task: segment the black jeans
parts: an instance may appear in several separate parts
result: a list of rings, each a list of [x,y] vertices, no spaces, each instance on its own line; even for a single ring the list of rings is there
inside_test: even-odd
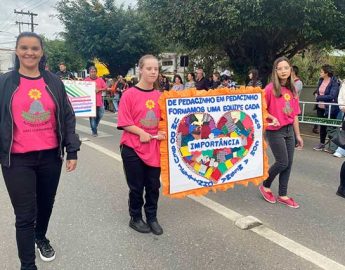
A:
[[[345,161],[344,161],[341,167],[340,176],[340,184],[338,188],[338,190],[341,194],[345,195]]]
[[[143,162],[133,149],[125,145],[121,145],[121,154],[123,161],[124,170],[129,190],[129,214],[134,219],[138,219],[142,218],[142,208],[144,204],[145,213],[147,222],[156,220],[157,214],[157,207],[159,195],[160,181],[160,168],[149,166]],[[145,188],[145,206],[143,196]]]
[[[293,127],[292,125],[288,125],[283,127],[278,130],[274,131],[266,130],[266,137],[275,158],[275,162],[269,169],[269,176],[263,183],[264,187],[270,188],[272,183],[277,175],[279,174],[279,196],[287,196],[287,190],[293,159],[295,145],[295,141]]]
[[[327,134],[327,126],[324,125],[320,125],[320,143],[325,144],[325,142]],[[324,118],[326,118],[325,113],[325,109],[319,108],[317,108],[317,117]]]
[[[326,139],[327,135],[327,126],[323,125],[320,125],[320,143],[325,144]],[[327,118],[328,116],[328,109],[318,108],[317,109],[317,117],[323,118]],[[337,111],[333,112],[331,112],[330,117],[330,119],[336,119],[338,113],[336,113]]]
[[[21,263],[21,269],[37,269],[35,265],[35,238],[41,240],[45,238],[51,214],[58,185],[61,171],[62,161],[58,156],[57,149],[50,150],[38,151],[21,154],[11,154],[11,164],[10,168],[2,166],[2,171],[6,186],[13,206],[16,219],[16,234],[18,253]]]

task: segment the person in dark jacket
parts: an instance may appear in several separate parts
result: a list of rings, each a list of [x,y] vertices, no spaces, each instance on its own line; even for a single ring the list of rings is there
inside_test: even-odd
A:
[[[211,89],[217,89],[221,84],[220,77],[220,73],[218,72],[214,72],[213,75],[212,80],[212,84]]]
[[[200,69],[197,69],[196,74],[195,88],[198,90],[208,90],[209,87],[207,79],[204,77],[204,73],[202,68],[198,68]]]
[[[329,115],[331,119],[336,119],[339,112],[339,106],[331,106],[330,115],[329,114],[329,107],[323,103],[337,103],[337,100],[339,92],[339,83],[337,79],[333,74],[333,68],[329,65],[322,65],[320,73],[320,78],[316,92],[315,97],[317,102],[321,102],[316,107],[317,112],[317,116],[321,118],[327,118]],[[327,126],[320,125],[320,143],[312,149],[319,151],[326,151],[325,147],[325,143],[327,134]]]
[[[37,269],[35,262],[35,243],[39,252],[40,257],[45,261],[52,261],[55,257],[55,252],[46,236],[49,222],[59,181],[64,155],[64,148],[67,153],[66,169],[68,173],[72,171],[77,167],[77,152],[80,146],[80,141],[75,131],[75,115],[69,101],[62,81],[54,74],[45,70],[45,60],[42,38],[33,32],[23,32],[18,37],[16,43],[16,51],[15,70],[2,75],[0,80],[0,161],[4,180],[14,209],[16,220],[16,234],[18,253],[21,264],[21,270],[32,269]]]
[[[59,69],[61,69],[55,74],[60,77],[61,80],[74,80],[76,79],[74,75],[71,73],[73,72],[67,71],[67,67],[66,67],[65,63],[61,62],[59,65]]]

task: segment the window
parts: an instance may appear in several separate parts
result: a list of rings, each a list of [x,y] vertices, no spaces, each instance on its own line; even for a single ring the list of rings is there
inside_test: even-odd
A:
[[[172,66],[173,65],[173,61],[162,61],[162,66]]]

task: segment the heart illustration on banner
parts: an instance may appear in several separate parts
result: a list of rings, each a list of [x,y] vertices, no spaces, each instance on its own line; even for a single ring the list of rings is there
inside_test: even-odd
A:
[[[254,141],[254,125],[251,117],[242,111],[232,111],[224,113],[217,123],[209,113],[198,113],[186,115],[180,120],[177,131],[177,145],[180,153],[183,160],[190,169],[199,175],[217,184],[219,179],[236,164],[242,161],[248,153]]]

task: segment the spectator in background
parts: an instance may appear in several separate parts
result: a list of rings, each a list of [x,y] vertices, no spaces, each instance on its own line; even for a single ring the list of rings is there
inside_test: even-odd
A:
[[[341,168],[340,175],[340,184],[336,193],[339,196],[345,198],[345,161],[344,161]],[[344,125],[343,123],[343,128],[345,128]]]
[[[220,77],[220,73],[218,72],[214,72],[213,75],[212,80],[213,78],[212,82],[213,80],[211,87],[209,88],[214,89],[215,89],[219,87],[221,84]]]
[[[191,72],[187,74],[187,82],[185,84],[185,89],[192,88],[196,87],[195,86],[195,74],[192,72]]]
[[[165,76],[163,76],[163,83],[162,87],[163,91],[169,91],[170,89],[170,84],[169,79]]]
[[[342,85],[341,85],[338,97],[338,104],[345,105],[345,86],[343,82]],[[345,149],[338,147],[333,155],[334,156],[340,158],[345,157]],[[342,115],[340,116],[343,120],[342,129],[345,130],[344,114],[345,110],[345,106],[339,106]],[[343,179],[344,193],[345,195],[345,166],[344,164]]]
[[[182,79],[180,75],[175,75],[174,78],[174,83],[172,87],[172,90],[178,90],[176,91],[184,90],[184,87]]]
[[[212,89],[213,83],[213,76],[209,76],[208,80],[207,78],[208,88],[211,89]]]
[[[247,86],[258,87],[262,88],[262,83],[259,79],[259,74],[257,69],[251,69],[249,72],[248,76],[250,80],[247,85]]]
[[[61,80],[75,80],[75,76],[71,73],[73,72],[67,71],[67,69],[65,63],[61,62],[59,65],[59,69],[61,69],[55,74],[60,77]]]
[[[155,89],[160,90],[162,93],[163,89],[163,75],[160,73],[158,76],[158,78],[156,82],[155,83]]]
[[[196,79],[195,86],[197,90],[208,90],[208,83],[205,77],[204,78],[204,73],[202,68],[198,68],[196,72]]]
[[[299,68],[293,64],[291,72],[291,77],[294,83],[295,88],[299,97],[300,97],[301,92],[303,88],[303,84],[299,77],[298,78]],[[296,148],[298,150],[300,149],[297,144],[297,139],[295,136]]]
[[[235,88],[236,86],[236,82],[231,79],[231,72],[229,70],[225,70],[219,75],[221,75],[222,87]]]
[[[295,87],[298,94],[299,97],[303,88],[303,84],[300,78],[298,77],[299,69],[297,66],[293,65],[292,67],[292,71],[291,75],[294,82]]]
[[[221,76],[221,83],[219,87],[231,88],[230,87],[230,77],[224,74],[222,75]]]
[[[110,106],[109,105],[109,98],[108,100],[109,95],[108,95],[107,91],[102,91],[102,97],[103,103],[105,110],[109,110]],[[104,80],[107,86],[107,90],[108,90],[112,83],[111,84],[111,79],[104,76],[103,75],[103,80]]]
[[[340,184],[336,193],[339,196],[345,198],[345,161],[344,161],[341,168],[340,175]],[[338,103],[342,105],[345,104],[345,87],[344,83],[343,83],[340,90],[338,98]],[[335,155],[338,157],[344,156],[345,154],[344,155],[345,150],[339,147],[338,148],[335,153],[335,154],[339,152],[340,156]],[[344,118],[343,116],[342,130],[345,130],[345,123]],[[343,112],[345,112],[345,106],[340,106],[340,110]]]
[[[124,76],[119,75],[116,86],[116,92],[119,93],[119,101],[121,98],[123,93],[128,87],[128,85],[126,81],[123,77]]]
[[[94,81],[96,84],[96,90],[95,88],[96,96],[96,115],[95,117],[91,117],[89,118],[90,122],[90,126],[92,131],[92,136],[97,137],[98,135],[97,130],[99,123],[102,118],[104,114],[104,106],[102,98],[102,92],[107,90],[107,86],[103,79],[99,77],[97,77],[97,69],[95,66],[91,66],[90,68],[89,66],[89,72],[90,76],[84,79],[86,80],[83,81]]]
[[[317,102],[337,103],[337,100],[339,92],[339,86],[337,78],[333,74],[333,68],[329,65],[322,65],[320,72],[320,78],[316,92],[315,97]],[[316,110],[317,108],[317,116],[321,118],[327,118],[328,116],[332,119],[336,119],[339,112],[339,106],[331,106],[330,116],[328,113],[328,106],[322,104],[318,104]],[[318,145],[313,148],[314,150],[319,151],[329,151],[325,148],[325,144],[327,133],[327,126],[323,125],[320,125],[320,141]]]

